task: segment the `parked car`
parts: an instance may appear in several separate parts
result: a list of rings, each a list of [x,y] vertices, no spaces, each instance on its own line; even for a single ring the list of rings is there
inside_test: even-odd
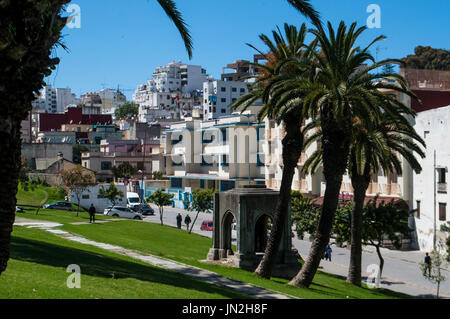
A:
[[[206,231],[212,231],[213,229],[213,221],[211,220],[206,220],[202,222],[200,229]]]
[[[127,207],[117,206],[113,207],[109,206],[104,211],[104,215],[116,217],[126,218],[131,219],[142,220],[142,214],[138,213]]]
[[[55,202],[48,204],[43,207],[46,209],[51,209],[64,210],[73,211],[72,204],[68,202],[56,201],[58,202]]]
[[[138,208],[138,212],[145,216],[148,215],[155,215],[154,209],[148,204],[141,204]]]

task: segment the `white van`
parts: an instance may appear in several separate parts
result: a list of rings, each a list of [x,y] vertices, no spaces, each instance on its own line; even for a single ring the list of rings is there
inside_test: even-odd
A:
[[[140,198],[138,194],[133,192],[128,192],[127,195],[127,207],[133,209],[137,206],[141,205],[140,204]]]

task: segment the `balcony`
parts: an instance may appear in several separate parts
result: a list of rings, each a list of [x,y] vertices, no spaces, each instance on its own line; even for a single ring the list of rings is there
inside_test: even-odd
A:
[[[438,190],[437,188],[438,193],[447,193],[447,184],[445,183],[438,183]]]

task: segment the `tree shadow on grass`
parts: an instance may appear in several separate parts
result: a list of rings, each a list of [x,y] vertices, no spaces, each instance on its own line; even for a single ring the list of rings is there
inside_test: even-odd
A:
[[[80,266],[82,274],[90,276],[108,278],[130,278],[138,280],[163,284],[187,289],[200,291],[205,293],[218,294],[226,298],[243,298],[243,295],[226,288],[209,284],[175,272],[118,259],[105,255],[74,248],[52,244],[47,242],[28,239],[13,236],[11,243],[11,258],[17,260],[36,263],[56,267],[61,267],[65,271],[68,265],[72,264],[76,264]]]

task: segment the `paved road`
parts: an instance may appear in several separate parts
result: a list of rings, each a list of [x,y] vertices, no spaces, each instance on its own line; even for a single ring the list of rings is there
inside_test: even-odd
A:
[[[436,285],[428,281],[422,276],[418,263],[422,261],[425,253],[416,251],[409,251],[407,252],[382,249],[382,254],[385,260],[385,262],[381,284],[382,287],[420,297],[427,298],[433,298],[436,290]],[[343,276],[347,275],[350,251],[345,248],[340,248],[332,245],[333,252],[332,257],[332,262],[322,260],[321,265],[324,271]],[[368,276],[371,272],[368,268],[371,264],[378,265],[380,260],[372,247],[365,247],[362,259],[363,263],[363,275]],[[164,223],[172,226],[176,226],[176,216],[180,211],[184,222],[184,217],[188,212],[182,209],[168,207],[164,209]],[[311,242],[293,237],[293,244],[298,250],[302,257],[306,258],[309,252]],[[193,232],[209,237],[213,236],[211,232],[200,230],[200,226],[203,220],[213,220],[212,214],[200,213],[194,228]],[[450,298],[450,270],[444,270],[443,274],[448,278],[445,282],[441,283],[441,296]],[[155,209],[156,215],[145,217],[146,221],[159,223],[159,214],[157,208],[153,206]],[[189,212],[192,220],[194,219],[195,213]]]

